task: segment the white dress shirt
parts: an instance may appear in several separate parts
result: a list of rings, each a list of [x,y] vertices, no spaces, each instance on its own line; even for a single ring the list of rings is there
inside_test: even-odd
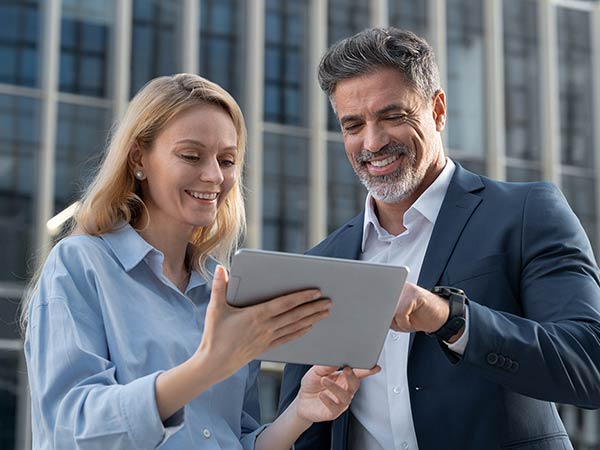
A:
[[[381,355],[378,362],[382,369],[380,373],[362,380],[360,388],[356,394],[350,407],[351,415],[349,435],[349,450],[417,450],[418,446],[412,417],[407,378],[407,364],[409,349],[409,334],[389,330]],[[426,250],[440,209],[455,168],[454,162],[447,158],[447,164],[438,177],[404,214],[403,221],[405,231],[395,237],[382,228],[374,211],[374,200],[369,193],[366,200],[361,260],[396,265],[408,266],[410,270],[407,281],[417,283]],[[468,334],[466,329],[464,335],[455,343],[448,347],[456,352],[463,354]]]

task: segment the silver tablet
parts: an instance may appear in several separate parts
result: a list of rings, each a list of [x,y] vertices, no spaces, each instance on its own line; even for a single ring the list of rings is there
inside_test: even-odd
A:
[[[333,303],[330,315],[318,323],[304,336],[263,353],[258,359],[281,362],[341,366],[347,365],[356,368],[370,368],[376,365],[392,320],[395,309],[408,273],[407,267],[378,264],[360,261],[247,249],[241,249],[233,257],[227,293],[227,303],[236,306],[246,306],[299,290],[310,288],[320,288],[324,297],[330,298]]]

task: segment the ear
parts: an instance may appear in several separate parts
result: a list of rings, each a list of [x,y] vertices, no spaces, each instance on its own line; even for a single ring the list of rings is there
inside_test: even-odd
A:
[[[130,168],[132,172],[139,170],[144,170],[144,153],[138,142],[135,142],[128,156],[128,163]]]
[[[443,131],[445,127],[446,115],[446,105],[445,92],[440,89],[436,93],[433,99],[432,112],[433,110],[433,118],[436,124],[436,130],[439,132]]]

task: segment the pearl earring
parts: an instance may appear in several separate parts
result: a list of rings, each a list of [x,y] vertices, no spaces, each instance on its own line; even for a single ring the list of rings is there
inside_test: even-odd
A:
[[[143,180],[144,178],[144,174],[142,170],[139,170],[135,171],[135,177],[139,180]]]

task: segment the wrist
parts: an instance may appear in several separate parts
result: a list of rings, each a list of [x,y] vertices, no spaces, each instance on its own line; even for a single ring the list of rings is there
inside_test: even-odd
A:
[[[314,422],[302,414],[299,397],[300,392],[297,397],[292,401],[288,408],[289,413],[293,418],[293,419],[301,433],[310,427]]]
[[[431,292],[442,298],[447,302],[448,308],[448,313],[446,321],[442,324],[440,328],[428,334],[433,337],[445,342],[452,343],[459,339],[464,332],[466,320],[466,305],[468,300],[465,294],[461,289],[445,286],[435,286]]]

